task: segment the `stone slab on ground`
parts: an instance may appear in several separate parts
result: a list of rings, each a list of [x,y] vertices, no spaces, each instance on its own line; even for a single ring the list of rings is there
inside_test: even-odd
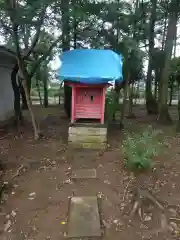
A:
[[[72,173],[71,178],[74,179],[95,179],[97,176],[96,169],[76,169],[78,170],[73,170]]]
[[[99,237],[101,236],[101,232],[100,219],[98,208],[98,202],[97,197],[90,197],[86,196],[84,197],[72,197],[71,200],[70,205],[70,209],[68,223],[68,228],[67,237],[70,238],[75,238],[94,237]]]

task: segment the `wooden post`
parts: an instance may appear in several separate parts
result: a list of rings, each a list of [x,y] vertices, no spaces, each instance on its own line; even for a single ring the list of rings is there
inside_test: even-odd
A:
[[[101,124],[104,124],[104,118],[105,104],[105,98],[106,88],[104,85],[103,90],[102,103],[101,116]]]

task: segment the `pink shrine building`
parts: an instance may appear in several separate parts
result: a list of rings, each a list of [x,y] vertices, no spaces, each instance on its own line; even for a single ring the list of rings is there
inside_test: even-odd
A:
[[[93,84],[87,85],[89,84],[74,83],[70,82],[72,83],[65,83],[72,87],[71,117],[71,123],[75,123],[78,120],[84,119],[88,119],[97,120],[99,123],[104,124],[105,104],[105,100],[106,90],[109,85],[110,84],[101,84],[91,85]]]
[[[123,82],[122,73],[122,56],[110,50],[96,49],[75,49],[64,52],[60,57],[61,65],[57,73],[59,79],[72,88],[71,109],[71,122],[68,129],[68,144],[75,146],[86,148],[104,148],[107,144],[107,126],[104,119],[105,111],[106,90],[110,84],[108,83],[111,81]]]

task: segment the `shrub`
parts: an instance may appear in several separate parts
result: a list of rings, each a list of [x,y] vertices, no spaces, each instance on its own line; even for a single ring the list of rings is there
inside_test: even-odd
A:
[[[153,163],[152,158],[155,156],[157,156],[161,147],[161,144],[158,138],[158,135],[162,132],[160,131],[154,130],[150,125],[146,130],[140,133],[136,134],[126,134],[125,140],[123,141],[123,145],[122,147],[124,155],[125,167],[133,171],[139,170],[138,171],[151,169],[153,167]]]

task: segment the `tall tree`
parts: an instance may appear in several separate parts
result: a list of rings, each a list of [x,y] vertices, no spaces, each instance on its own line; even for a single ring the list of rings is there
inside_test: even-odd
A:
[[[9,36],[13,41],[14,48],[17,56],[19,71],[22,77],[22,84],[27,102],[28,107],[31,117],[34,131],[34,135],[35,139],[38,139],[40,135],[40,132],[33,112],[31,99],[30,96],[30,90],[31,80],[41,62],[45,60],[59,40],[60,39],[56,39],[42,56],[39,57],[37,61],[32,63],[30,69],[27,63],[27,59],[31,58],[34,50],[38,43],[41,31],[44,27],[43,23],[46,21],[49,21],[47,11],[48,8],[53,1],[46,0],[43,2],[40,0],[33,1],[27,0],[25,1],[9,0],[6,1],[0,1],[0,11],[3,15],[6,20],[0,18],[1,27]]]
[[[168,111],[168,107],[167,103],[168,99],[168,87],[169,77],[170,63],[172,55],[174,41],[176,38],[178,13],[180,6],[179,4],[180,2],[179,0],[171,0],[169,7],[168,24],[164,52],[164,60],[163,67],[160,80],[161,82],[161,87],[160,92],[161,90],[160,99],[159,114],[158,119],[160,122],[165,123],[171,122],[171,118]]]
[[[19,68],[17,63],[16,63],[12,71],[11,76],[11,81],[14,94],[14,104],[15,120],[15,124],[18,128],[19,124],[22,124],[23,122],[23,117],[21,109],[20,98],[20,91],[18,83],[18,70]]]
[[[68,0],[62,0],[61,2],[61,6],[62,24],[62,51],[66,51],[70,49],[70,1]],[[72,95],[71,87],[70,87],[65,84],[64,87],[64,108],[68,117],[72,116],[71,115],[71,93]]]
[[[152,79],[153,61],[154,42],[155,34],[155,30],[156,14],[157,4],[157,0],[151,0],[151,11],[150,16],[149,35],[149,54],[148,52],[149,58],[148,67],[146,85],[146,106],[148,114],[152,114],[153,113],[157,114],[158,110],[158,106],[157,103],[152,94]]]

